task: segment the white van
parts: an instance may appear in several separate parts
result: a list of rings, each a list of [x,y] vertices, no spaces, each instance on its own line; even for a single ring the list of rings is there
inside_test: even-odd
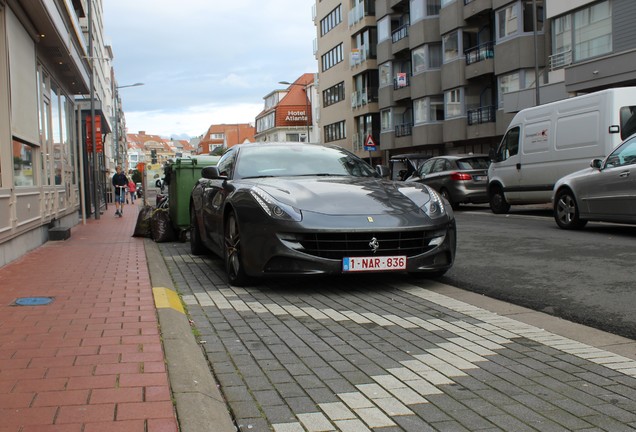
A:
[[[521,110],[513,118],[498,148],[491,156],[492,161],[488,171],[488,193],[491,210],[495,213],[507,213],[511,204],[531,204],[550,203],[554,183],[560,178],[575,171],[588,167],[592,158],[604,158],[625,139],[636,131],[636,87],[624,87],[605,90]]]

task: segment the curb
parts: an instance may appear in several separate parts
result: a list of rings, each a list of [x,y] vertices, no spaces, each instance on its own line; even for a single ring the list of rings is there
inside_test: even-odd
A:
[[[145,238],[144,243],[149,272],[158,316],[171,390],[175,403],[180,432],[208,432],[213,424],[215,432],[236,432],[236,428],[217,383],[201,350],[193,335],[190,324],[158,247],[153,240]]]

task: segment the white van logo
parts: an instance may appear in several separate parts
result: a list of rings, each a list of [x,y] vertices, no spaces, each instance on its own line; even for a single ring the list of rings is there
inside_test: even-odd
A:
[[[530,133],[526,134],[527,142],[533,144],[537,143],[546,142],[548,141],[548,129],[544,129],[534,133]]]

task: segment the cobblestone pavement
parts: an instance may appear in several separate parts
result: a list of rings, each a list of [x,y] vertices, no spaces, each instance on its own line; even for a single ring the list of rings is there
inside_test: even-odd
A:
[[[305,431],[628,431],[636,430],[636,361],[549,332],[436,293],[437,282],[395,276],[280,280],[242,289],[225,285],[221,260],[190,256],[188,243],[162,243],[161,251],[198,331],[201,344],[240,430],[288,432]]]

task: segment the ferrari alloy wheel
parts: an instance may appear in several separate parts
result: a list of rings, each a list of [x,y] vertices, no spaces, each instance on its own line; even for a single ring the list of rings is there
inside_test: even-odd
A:
[[[242,286],[246,284],[248,279],[244,271],[243,267],[241,243],[238,222],[234,213],[230,212],[227,218],[225,225],[224,247],[225,253],[225,265],[230,285],[238,286]]]
[[[562,189],[557,193],[554,206],[554,217],[558,226],[564,229],[578,229],[583,228],[588,221],[580,219],[578,205],[576,199],[573,194],[569,189]]]
[[[191,253],[194,255],[202,255],[206,253],[206,249],[201,239],[201,235],[198,226],[194,207],[190,207],[190,243]]]

